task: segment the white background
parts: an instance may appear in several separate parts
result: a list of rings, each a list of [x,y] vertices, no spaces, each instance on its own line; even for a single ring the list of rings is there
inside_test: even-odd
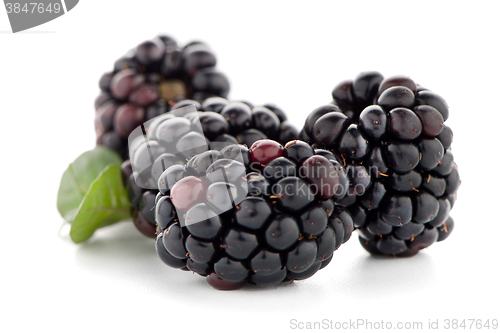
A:
[[[290,332],[290,320],[309,321],[328,320],[417,321],[439,320],[442,329],[445,319],[499,319],[499,272],[498,161],[500,69],[498,2],[421,1],[415,2],[394,1],[290,2],[136,1],[83,1],[61,18],[19,34],[11,34],[6,12],[0,9],[0,41],[1,170],[0,305],[0,332]],[[219,66],[232,80],[232,99],[245,99],[257,104],[272,102],[284,108],[298,128],[312,109],[330,101],[332,86],[344,79],[351,79],[363,70],[377,70],[387,76],[403,73],[443,96],[450,106],[449,124],[455,132],[453,151],[463,179],[458,201],[452,212],[457,227],[451,237],[409,259],[374,259],[364,252],[355,236],[337,251],[331,264],[309,280],[269,289],[251,288],[230,292],[214,291],[201,277],[166,267],[155,256],[153,241],[142,237],[129,222],[100,231],[84,245],[72,245],[56,208],[56,194],[62,172],[75,157],[94,146],[93,101],[98,93],[97,82],[102,72],[110,70],[114,60],[143,40],[153,37],[159,32],[169,32],[182,43],[194,38],[207,41],[218,54]]]

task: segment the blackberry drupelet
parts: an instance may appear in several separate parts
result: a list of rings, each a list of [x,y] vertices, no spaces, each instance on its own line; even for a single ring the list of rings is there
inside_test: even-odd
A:
[[[200,113],[200,120],[204,134],[210,140],[216,142],[237,143],[245,145],[249,148],[256,140],[269,139],[274,140],[284,144],[289,141],[296,139],[299,135],[298,131],[287,119],[285,112],[274,104],[266,104],[266,106],[255,106],[251,105],[247,102],[230,101],[221,97],[212,97],[205,100],[200,103],[194,100],[185,100],[181,101],[174,106],[174,109],[189,105],[193,105],[197,110],[206,114]],[[227,122],[223,123],[222,119]]]
[[[333,252],[349,239],[354,227],[351,215],[347,209],[334,203],[333,197],[341,199],[348,185],[344,170],[333,155],[326,157],[315,152],[307,143],[297,140],[290,141],[284,146],[275,141],[266,139],[254,142],[250,149],[238,144],[230,144],[219,151],[211,150],[192,157],[186,167],[184,177],[172,185],[160,189],[162,194],[156,206],[156,220],[159,227],[156,245],[158,254],[164,263],[175,268],[185,268],[206,277],[209,284],[218,289],[237,289],[248,283],[264,286],[273,285],[285,281],[306,279],[330,263]],[[172,169],[167,169],[159,179],[169,178]],[[173,209],[178,213],[176,218],[172,213]]]
[[[259,106],[251,108],[246,104],[241,102],[231,102],[221,97],[212,97],[200,102],[192,100],[182,100],[175,104],[170,112],[144,124],[148,139],[149,148],[144,143],[138,147],[131,145],[131,150],[135,157],[133,163],[136,168],[147,161],[140,175],[140,187],[135,183],[130,161],[124,162],[123,169],[127,169],[124,176],[132,206],[132,215],[136,226],[142,233],[151,238],[156,238],[156,224],[154,219],[155,197],[158,192],[157,186],[160,175],[169,168],[168,180],[164,179],[163,184],[172,184],[183,177],[186,167],[196,170],[203,174],[210,165],[206,163],[205,155],[210,153],[204,151],[208,149],[219,150],[226,146],[239,143],[243,143],[249,147],[257,140],[267,138],[266,133],[283,144],[298,136],[298,130],[287,122],[285,113],[275,105],[270,108]],[[181,108],[188,106],[194,107],[193,112],[189,112],[183,115],[174,115]],[[219,154],[209,157],[215,160],[220,158],[219,152],[213,151],[209,154]],[[161,185],[159,190],[164,194],[168,190]],[[191,156],[200,153],[204,153],[190,160]],[[152,157],[155,163],[150,163]]]
[[[341,160],[349,177],[349,192],[338,204],[346,207],[352,214],[355,226],[359,230],[361,244],[369,253],[399,256],[410,256],[438,241],[447,239],[455,224],[449,215],[461,180],[450,148],[453,135],[451,129],[444,124],[449,115],[448,106],[442,97],[418,85],[408,77],[396,76],[385,78],[378,72],[363,72],[351,81],[343,81],[332,90],[333,102],[312,111],[306,121],[300,136],[316,148],[329,151]]]
[[[106,146],[116,151],[126,160],[129,155],[127,144],[127,139],[132,130],[143,123],[159,115],[169,111],[176,101],[187,98],[195,99],[200,101],[212,96],[218,96],[227,97],[230,87],[226,76],[215,68],[217,61],[215,56],[206,43],[198,42],[192,42],[182,47],[171,37],[161,35],[151,40],[144,42],[116,61],[113,70],[104,74],[99,81],[101,92],[95,102],[96,113],[95,122],[95,128],[97,136],[97,144]]]

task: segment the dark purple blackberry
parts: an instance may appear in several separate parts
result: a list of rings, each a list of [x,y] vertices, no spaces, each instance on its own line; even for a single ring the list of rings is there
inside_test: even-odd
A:
[[[201,103],[193,100],[187,100],[179,101],[172,109],[177,109],[184,106],[191,105],[195,107],[199,112],[199,117],[202,129],[206,137],[211,141],[243,144],[249,147],[257,140],[270,139],[277,141],[283,144],[299,136],[298,130],[293,126],[289,124],[283,111],[275,106],[271,109],[261,106],[256,106],[252,108],[249,105],[242,102],[232,102],[220,97],[213,97],[207,99]],[[223,147],[219,144],[212,148],[220,149]]]
[[[136,213],[140,210],[154,212],[154,200],[149,200],[141,210],[138,204],[143,193],[150,193],[154,197],[159,189],[162,195],[168,195],[173,184],[186,176],[205,176],[206,171],[213,162],[220,160],[215,167],[222,168],[241,163],[240,168],[245,169],[244,165],[249,165],[248,148],[238,145],[238,141],[234,136],[240,137],[246,133],[253,131],[261,133],[255,137],[247,136],[243,143],[251,146],[255,141],[266,137],[260,130],[273,134],[272,138],[279,140],[281,126],[279,118],[287,120],[284,112],[274,106],[272,110],[264,107],[256,107],[252,109],[246,104],[239,102],[231,102],[221,97],[211,97],[201,102],[193,100],[181,100],[172,107],[171,112],[165,113],[143,124],[148,140],[146,145],[141,131],[131,143],[130,148],[135,170],[140,170],[139,174],[135,173],[139,184],[127,184],[132,202],[132,213],[135,224],[144,234],[152,238],[156,236],[154,216]],[[206,176],[213,182],[224,181],[223,174],[215,172]],[[288,125],[288,135],[298,137],[298,130]],[[234,121],[242,114],[246,114],[246,122]],[[192,108],[187,111],[179,110],[184,107]],[[238,157],[243,159],[240,161],[233,161]],[[272,164],[266,171],[271,172]],[[276,170],[281,165],[273,165]],[[262,186],[260,190],[269,191]],[[290,168],[295,168],[291,161]],[[239,193],[241,189],[234,189]]]
[[[185,177],[175,183],[169,192],[162,191],[165,195],[159,197],[157,208],[158,235],[157,250],[160,257],[167,265],[177,268],[186,268],[208,278],[209,284],[218,289],[237,289],[247,282],[263,286],[274,285],[284,281],[307,279],[329,263],[334,251],[350,238],[354,225],[350,212],[344,207],[336,206],[332,198],[346,192],[342,187],[348,187],[347,179],[337,161],[318,154],[305,142],[294,140],[284,146],[273,140],[259,140],[248,149],[243,146],[224,147],[220,153],[212,151],[202,153],[191,158],[187,166],[198,165],[196,172],[187,172]],[[177,213],[177,217],[172,217],[173,206]]]
[[[129,155],[127,138],[133,129],[145,122],[169,111],[174,103],[182,99],[191,98],[201,101],[212,96],[227,97],[230,87],[226,76],[215,68],[217,61],[214,54],[206,44],[200,42],[188,44],[182,48],[170,37],[161,35],[151,40],[143,42],[125,56],[115,62],[113,71],[104,74],[99,81],[101,93],[97,98],[95,104],[96,109],[95,126],[97,137],[97,144],[107,146],[116,151],[126,160]]]
[[[360,240],[365,249],[372,253],[399,256],[410,256],[437,241],[446,239],[455,225],[449,214],[461,181],[450,148],[453,135],[451,129],[443,123],[448,117],[448,107],[443,98],[427,89],[417,86],[409,77],[397,76],[385,78],[378,72],[363,72],[352,81],[345,81],[336,86],[332,91],[333,104],[319,107],[311,112],[306,121],[301,134],[323,156],[338,156],[337,160],[344,166],[349,182],[348,194],[336,204],[346,207],[352,215],[355,227],[360,230]]]

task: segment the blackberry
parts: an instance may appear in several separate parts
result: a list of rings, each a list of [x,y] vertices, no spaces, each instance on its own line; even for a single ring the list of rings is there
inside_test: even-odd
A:
[[[130,135],[137,138],[131,140],[130,149],[133,161],[125,161],[123,168],[128,170],[124,176],[132,206],[132,214],[135,225],[145,235],[152,238],[156,236],[156,224],[154,218],[155,205],[154,198],[159,190],[162,195],[168,195],[174,183],[189,175],[198,177],[205,175],[213,161],[219,160],[219,164],[213,167],[219,169],[230,168],[241,162],[240,169],[244,169],[243,164],[248,164],[248,154],[240,154],[242,150],[249,149],[238,145],[239,142],[251,146],[256,140],[266,138],[264,131],[283,144],[298,136],[298,131],[287,122],[285,113],[276,106],[272,105],[272,109],[260,106],[251,109],[247,104],[239,102],[231,102],[221,97],[212,97],[200,102],[193,100],[182,100],[175,104],[170,111],[144,123],[144,127],[148,141],[146,145],[142,131],[136,130]],[[206,177],[213,183],[225,181],[221,172],[211,172]],[[251,130],[261,134],[255,137],[247,135]],[[233,161],[237,156],[245,158],[241,161]],[[241,114],[245,114],[244,121],[234,119],[241,118]],[[132,164],[136,172],[132,176]],[[236,137],[240,138],[244,136],[244,140],[238,141]],[[285,135],[280,131],[285,127]],[[195,159],[190,157],[198,153]],[[233,189],[239,193],[242,189]],[[261,186],[260,190],[268,191]],[[254,181],[255,187],[260,186]]]
[[[453,134],[450,128],[444,124],[449,114],[447,105],[442,97],[418,85],[408,77],[396,76],[385,78],[378,72],[363,72],[351,81],[345,81],[336,86],[332,91],[333,100],[331,104],[319,107],[310,113],[300,134],[323,156],[338,156],[348,175],[349,187],[347,195],[336,204],[346,207],[352,215],[355,227],[360,231],[360,240],[364,248],[374,254],[401,256],[415,255],[420,250],[448,237],[455,224],[449,215],[460,183],[458,171],[450,148]]]
[[[190,98],[201,101],[212,96],[227,97],[230,87],[226,76],[215,68],[217,61],[215,56],[206,43],[196,42],[180,47],[172,37],[160,35],[153,39],[142,43],[124,56],[115,62],[113,70],[102,75],[99,81],[99,87],[102,93],[96,98],[95,105],[96,110],[95,125],[98,145],[104,145],[116,151],[126,160],[129,156],[127,137],[138,126],[145,122],[169,111],[176,102],[183,99]]]
[[[278,284],[283,281],[306,279],[328,265],[335,250],[349,239],[354,228],[351,214],[346,208],[336,205],[332,198],[336,195],[340,200],[346,192],[342,187],[348,188],[347,178],[335,157],[319,155],[307,143],[297,140],[290,141],[284,147],[276,141],[267,139],[254,142],[249,149],[241,145],[229,145],[220,151],[209,151],[196,155],[189,160],[185,177],[175,183],[169,193],[163,191],[156,207],[158,230],[156,247],[161,260],[170,267],[187,269],[207,278],[210,285],[219,289],[237,289],[247,283],[265,286]],[[178,215],[174,219],[171,214],[173,207]],[[169,173],[168,168],[160,178]],[[244,108],[238,103],[239,110]]]

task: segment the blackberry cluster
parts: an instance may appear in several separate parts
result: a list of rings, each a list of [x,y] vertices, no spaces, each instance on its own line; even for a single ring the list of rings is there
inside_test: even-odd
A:
[[[298,137],[298,130],[286,120],[286,115],[280,108],[272,104],[254,107],[247,102],[231,102],[221,97],[211,97],[201,102],[193,100],[181,100],[171,108],[171,112],[162,115],[149,122],[145,123],[149,147],[140,139],[141,145],[137,147],[131,146],[131,150],[135,157],[135,161],[126,160],[121,167],[132,207],[132,214],[135,225],[143,234],[151,238],[156,238],[156,225],[154,213],[155,199],[158,193],[157,186],[159,177],[164,170],[175,164],[179,171],[193,155],[211,149],[219,150],[230,144],[242,144],[249,147],[256,141],[261,139],[272,138],[283,144]],[[196,112],[191,112],[181,115],[174,115],[176,111],[187,106],[194,106]],[[140,175],[132,175],[132,163],[143,170]],[[155,163],[150,163],[149,153]],[[139,185],[134,181],[139,177]]]
[[[99,81],[101,92],[95,101],[96,114],[95,119],[95,128],[97,136],[96,144],[106,146],[118,152],[124,159],[128,158],[127,138],[133,129],[145,122],[163,113],[168,112],[175,102],[187,98],[202,100],[212,96],[227,96],[230,88],[229,83],[225,75],[215,69],[217,61],[215,56],[208,46],[204,43],[196,41],[189,43],[183,47],[179,46],[175,40],[170,37],[162,35],[140,44],[126,55],[115,62],[113,71],[103,74]]]
[[[449,214],[456,199],[456,193],[460,184],[459,174],[450,148],[453,136],[452,130],[443,123],[448,117],[448,105],[442,97],[427,89],[417,85],[410,78],[403,76],[383,77],[379,72],[363,72],[352,81],[345,81],[336,86],[332,93],[333,103],[315,109],[308,117],[300,137],[317,147],[332,151],[342,160],[349,177],[349,193],[339,204],[347,207],[353,216],[355,227],[359,229],[361,245],[371,253],[398,256],[410,256],[438,241],[446,240],[455,225]]]
[[[299,132],[287,119],[286,113],[280,108],[274,104],[265,104],[261,106],[256,106],[246,101],[230,101],[221,97],[213,97],[200,102],[193,100],[184,100],[177,103],[174,108],[175,109],[190,105],[194,106],[199,113],[203,131],[208,140],[215,142],[222,142],[242,144],[249,147],[257,140],[269,139],[277,141],[282,144],[298,138]],[[221,122],[221,115],[227,124]]]
[[[169,266],[191,271],[207,278],[210,285],[220,289],[236,289],[247,283],[263,286],[274,285],[284,281],[307,279],[329,264],[336,249],[350,238],[353,228],[353,221],[347,209],[334,203],[345,196],[347,185],[347,177],[332,153],[322,150],[315,150],[305,142],[297,140],[288,142],[284,147],[274,140],[258,140],[248,149],[245,145],[232,144],[217,150],[209,150],[194,156],[185,166],[171,166],[162,173],[159,180],[160,193],[156,206],[156,220],[158,227],[156,250],[162,261]]]

